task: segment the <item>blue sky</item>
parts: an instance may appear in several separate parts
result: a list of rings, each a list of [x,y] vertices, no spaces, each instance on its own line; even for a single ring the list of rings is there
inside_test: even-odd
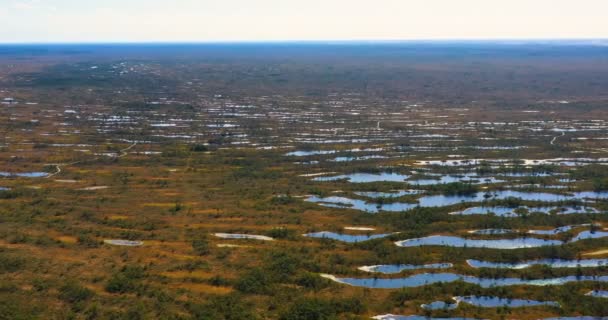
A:
[[[487,39],[568,38],[608,38],[608,0],[358,0],[0,0],[0,42],[133,42],[168,41],[256,41],[279,40],[398,40],[421,39]]]

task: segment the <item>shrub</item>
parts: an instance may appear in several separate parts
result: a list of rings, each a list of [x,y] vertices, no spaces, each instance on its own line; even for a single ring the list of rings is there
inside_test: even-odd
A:
[[[100,246],[100,242],[96,240],[88,235],[84,234],[82,234],[78,236],[78,244],[79,244],[88,248],[96,248]]]
[[[113,293],[121,293],[132,292],[136,290],[140,285],[139,280],[145,276],[144,269],[140,267],[126,266],[121,271],[114,274],[112,276],[106,285],[106,291]]]
[[[205,304],[191,305],[190,309],[195,319],[200,320],[241,320],[243,319],[254,320],[259,318],[254,312],[249,304],[244,302],[241,296],[233,294],[230,295],[215,297]]]
[[[273,205],[284,205],[291,204],[295,202],[295,199],[289,195],[278,195],[280,196],[276,196],[272,197],[270,203]]]
[[[297,301],[281,316],[280,320],[325,320],[336,319],[336,313],[331,303],[318,299],[305,298]]]
[[[608,190],[608,178],[597,178],[593,179],[593,190],[599,192]]]
[[[273,238],[278,239],[295,239],[296,235],[296,231],[292,229],[280,228],[274,228],[267,232],[267,235]]]
[[[190,147],[191,152],[192,151],[195,152],[204,152],[208,151],[208,147],[202,144],[196,144]]]
[[[87,300],[94,295],[93,291],[92,291],[85,287],[73,281],[69,281],[59,289],[59,296],[61,300],[71,303],[76,303]]]
[[[365,306],[361,303],[362,298],[352,298],[340,299],[324,300],[317,298],[303,298],[298,300],[285,311],[280,318],[282,320],[329,320],[338,319],[338,315],[343,313],[358,314],[364,313],[366,310]]]
[[[237,290],[245,293],[262,294],[268,293],[272,282],[267,272],[258,268],[252,270],[240,278],[235,286]]]
[[[210,250],[210,248],[209,243],[207,239],[196,239],[192,241],[192,246],[193,250],[196,255],[205,255],[209,254]]]
[[[297,277],[296,282],[299,285],[306,288],[315,290],[319,290],[327,286],[329,282],[316,274],[308,272],[303,272]]]
[[[4,252],[0,251],[0,272],[16,272],[22,269],[25,265],[25,260],[21,258],[12,256],[13,255],[8,255]]]

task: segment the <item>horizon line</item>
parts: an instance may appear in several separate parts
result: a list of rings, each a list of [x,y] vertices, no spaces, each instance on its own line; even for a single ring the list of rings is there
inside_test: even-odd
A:
[[[404,39],[288,39],[266,40],[180,40],[173,41],[171,40],[131,41],[124,40],[104,41],[42,41],[4,42],[0,41],[0,46],[15,45],[103,45],[136,44],[147,45],[154,44],[242,44],[388,44],[411,43],[498,43],[507,44],[530,43],[548,42],[553,43],[572,43],[599,44],[608,45],[608,37],[602,38],[593,37],[567,38],[544,38],[436,38]]]

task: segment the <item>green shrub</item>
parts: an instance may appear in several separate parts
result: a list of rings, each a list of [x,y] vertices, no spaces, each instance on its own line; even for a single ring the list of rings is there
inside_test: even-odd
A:
[[[297,301],[281,316],[280,320],[328,320],[337,319],[335,310],[330,302],[318,299],[305,298]]]
[[[250,320],[260,319],[259,318],[252,309],[251,305],[245,302],[240,295],[231,294],[231,295],[215,297],[205,304],[191,305],[190,310],[193,315],[194,319],[201,320],[241,320],[245,319]]]
[[[314,273],[306,272],[302,272],[296,279],[296,283],[301,286],[309,289],[318,290],[322,289],[328,285],[328,281],[325,279]]]
[[[269,231],[266,234],[271,237],[277,239],[295,239],[296,235],[296,231],[292,229],[280,228],[274,228]]]
[[[206,145],[202,144],[196,144],[190,147],[190,149],[191,151],[196,152],[204,152],[208,151],[208,147]]]
[[[5,252],[0,251],[0,272],[16,272],[22,269],[25,265],[25,260],[22,258],[17,257],[10,255]]]
[[[61,300],[71,303],[76,303],[90,299],[94,294],[91,290],[81,285],[74,281],[69,281],[59,289],[59,296]]]
[[[136,291],[140,284],[140,280],[145,276],[144,269],[140,267],[126,266],[121,271],[114,274],[112,276],[106,285],[105,290],[111,293],[121,293],[132,292]]]
[[[192,247],[195,254],[200,256],[209,254],[210,250],[209,241],[206,239],[196,239],[192,241]]]
[[[243,276],[239,279],[236,285],[236,289],[240,291],[245,293],[262,294],[268,293],[272,284],[272,280],[267,272],[261,269],[257,268],[250,271]]]

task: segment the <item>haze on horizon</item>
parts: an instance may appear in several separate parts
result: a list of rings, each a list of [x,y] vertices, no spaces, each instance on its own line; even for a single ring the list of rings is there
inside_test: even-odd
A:
[[[195,0],[89,0],[85,1],[67,0],[0,0],[0,43],[60,42],[192,42],[237,41],[331,40],[395,40],[516,39],[608,39],[608,2],[604,0],[573,1],[569,0],[367,0]]]

